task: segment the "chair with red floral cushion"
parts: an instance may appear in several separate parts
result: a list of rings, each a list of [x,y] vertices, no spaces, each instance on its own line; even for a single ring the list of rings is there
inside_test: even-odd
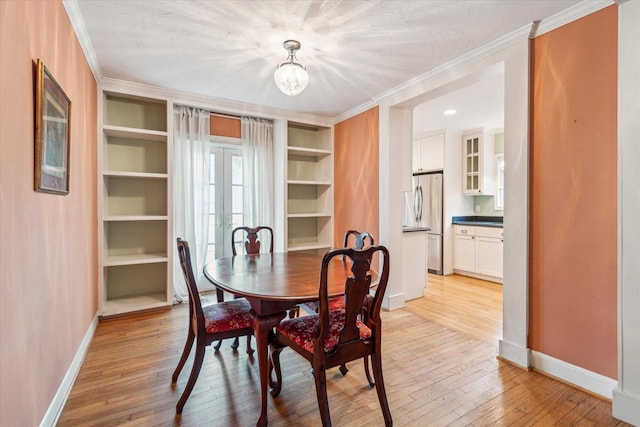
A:
[[[315,382],[317,398],[323,426],[331,426],[330,414],[326,389],[326,369],[344,364],[355,359],[371,357],[376,390],[386,426],[393,425],[384,387],[381,358],[381,322],[380,311],[389,276],[389,252],[384,246],[371,246],[366,249],[343,248],[330,251],[324,255],[321,267],[319,298],[319,310],[317,314],[284,320],[276,327],[270,350],[270,373],[275,372],[275,379],[270,375],[271,394],[275,397],[280,393],[282,386],[282,378],[280,362],[280,353],[285,347],[289,347],[307,359],[311,364]],[[351,270],[352,275],[345,280],[345,304],[343,309],[329,310],[328,285],[328,267],[333,258],[344,255],[352,264]],[[370,294],[372,278],[370,272],[372,257],[382,253],[381,268],[379,275],[379,281],[372,295]],[[363,316],[363,306],[367,307],[366,316]]]
[[[175,385],[179,375],[191,351],[194,341],[196,346],[193,366],[186,386],[176,406],[176,413],[181,414],[184,406],[192,391],[202,366],[206,346],[217,340],[242,336],[247,336],[247,352],[250,356],[254,352],[250,345],[253,332],[253,324],[250,314],[251,307],[247,300],[243,298],[202,306],[191,264],[189,247],[187,241],[177,238],[177,245],[180,264],[182,268],[189,294],[189,324],[187,340],[180,360],[172,376],[172,384]]]
[[[356,249],[362,249],[365,247],[367,238],[369,241],[368,246],[374,245],[375,242],[373,237],[368,231],[361,232],[354,230],[349,230],[345,233],[344,238],[343,247],[352,247]],[[329,309],[331,310],[344,309],[344,296],[329,298]],[[318,312],[318,301],[312,301],[300,305],[307,313]],[[370,374],[368,358],[365,358],[364,361],[366,377],[372,387],[373,385],[373,380]],[[348,371],[346,365],[340,365],[340,371],[344,376]],[[350,235],[355,237],[353,246],[349,245]],[[345,259],[343,255],[343,262]]]

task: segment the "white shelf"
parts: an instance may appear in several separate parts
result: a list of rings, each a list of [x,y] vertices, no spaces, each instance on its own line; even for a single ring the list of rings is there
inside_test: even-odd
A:
[[[102,315],[105,316],[110,316],[144,310],[166,307],[171,305],[172,301],[167,301],[166,294],[162,293],[155,293],[153,294],[107,300],[104,303]]]
[[[296,214],[288,214],[287,216],[290,218],[309,218],[326,217],[330,217],[333,215],[330,213],[298,213]]]
[[[159,131],[153,130],[132,128],[120,126],[104,125],[103,130],[106,136],[122,138],[140,139],[150,141],[166,141],[168,133],[165,131]]]
[[[303,185],[327,186],[331,186],[333,184],[329,181],[316,181],[296,180],[288,180],[287,182],[288,184]]]
[[[162,216],[150,215],[146,216],[142,215],[130,215],[126,216],[105,216],[102,220],[106,222],[129,221],[165,221],[170,218],[167,216]]]
[[[133,172],[109,171],[106,171],[102,174],[106,177],[116,177],[131,178],[154,179],[167,179],[169,174],[163,173],[155,173]]]
[[[331,249],[333,245],[329,243],[325,242],[308,242],[310,243],[297,244],[288,246],[288,251],[302,251],[322,249]]]
[[[307,125],[299,123],[289,123],[287,138],[287,210],[286,214],[287,222],[287,251],[315,251],[319,253],[332,247],[333,231],[333,188],[332,129],[328,127],[320,127]]]
[[[169,119],[169,106],[166,100],[155,99],[104,90],[99,104],[101,135],[100,141],[98,186],[99,192],[99,286],[100,292],[99,307],[101,316],[109,316],[169,306],[172,302],[172,259],[170,187],[170,137],[167,126]]]
[[[142,264],[146,264],[163,262],[167,262],[168,258],[166,254],[141,254],[137,255],[108,256],[104,262],[104,267],[113,266],[129,265]]]
[[[322,149],[316,149],[297,147],[292,147],[288,147],[288,152],[290,155],[305,156],[319,158],[323,158],[331,155],[331,151]]]

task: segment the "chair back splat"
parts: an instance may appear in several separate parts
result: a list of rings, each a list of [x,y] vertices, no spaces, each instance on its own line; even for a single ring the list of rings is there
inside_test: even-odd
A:
[[[319,407],[323,426],[331,426],[331,421],[326,390],[326,369],[344,364],[357,359],[371,357],[375,384],[371,383],[376,389],[386,426],[392,426],[392,420],[384,387],[381,358],[381,322],[380,311],[389,276],[389,253],[385,247],[372,245],[365,249],[343,248],[333,250],[325,254],[322,260],[319,291],[319,309],[317,314],[284,320],[276,328],[276,334],[272,344],[270,363],[276,374],[272,394],[277,396],[282,386],[282,377],[279,359],[279,353],[286,347],[290,347],[309,361],[313,370]],[[345,302],[343,309],[331,309],[328,291],[332,273],[337,268],[347,268],[351,271],[345,282],[344,288]],[[371,296],[371,267],[373,257],[381,255],[381,266],[377,285]],[[347,260],[333,260],[337,257],[343,257]]]
[[[236,242],[235,237],[236,232],[243,231],[246,233],[246,239],[244,243],[246,254],[256,254],[260,252],[261,244],[258,233],[262,230],[266,230],[264,233],[268,234],[270,245],[269,253],[273,253],[273,230],[271,227],[263,226],[259,226],[254,228],[242,226],[235,228],[232,232],[232,252],[235,257],[237,253],[235,242]]]
[[[367,238],[369,241],[369,245],[374,245],[375,243],[373,236],[369,232],[365,231],[364,232],[360,232],[356,230],[348,230],[346,233],[345,231],[343,247],[352,247],[356,249],[363,249],[365,246]],[[352,246],[349,245],[349,239],[352,234],[355,238],[354,245]]]

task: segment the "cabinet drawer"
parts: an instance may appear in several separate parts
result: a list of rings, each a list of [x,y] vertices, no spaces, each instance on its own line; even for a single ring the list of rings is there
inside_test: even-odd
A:
[[[503,237],[503,228],[493,227],[483,227],[479,226],[481,227],[475,227],[475,235],[478,236],[484,237],[497,238],[502,239]]]
[[[453,226],[454,230],[454,233],[457,235],[476,236],[476,227],[472,226],[456,225]]]

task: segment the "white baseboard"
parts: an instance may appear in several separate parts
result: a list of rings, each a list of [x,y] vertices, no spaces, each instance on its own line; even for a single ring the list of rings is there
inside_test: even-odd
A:
[[[404,293],[398,293],[400,294],[390,295],[383,300],[383,308],[390,311],[395,310],[401,308],[405,306],[405,297]]]
[[[613,417],[636,426],[640,426],[640,396],[635,396],[622,392],[617,388],[613,390],[613,396],[612,409]]]
[[[608,399],[612,399],[613,391],[617,386],[617,381],[607,377],[585,369],[536,351],[531,351],[532,359],[532,367],[540,371],[585,390]]]
[[[499,357],[521,367],[528,369],[530,366],[530,350],[527,348],[501,339],[499,342]]]
[[[98,322],[98,315],[96,314],[83,338],[74,358],[52,401],[40,424],[40,427],[48,427],[56,425],[68,397],[79,372],[95,332]]]

